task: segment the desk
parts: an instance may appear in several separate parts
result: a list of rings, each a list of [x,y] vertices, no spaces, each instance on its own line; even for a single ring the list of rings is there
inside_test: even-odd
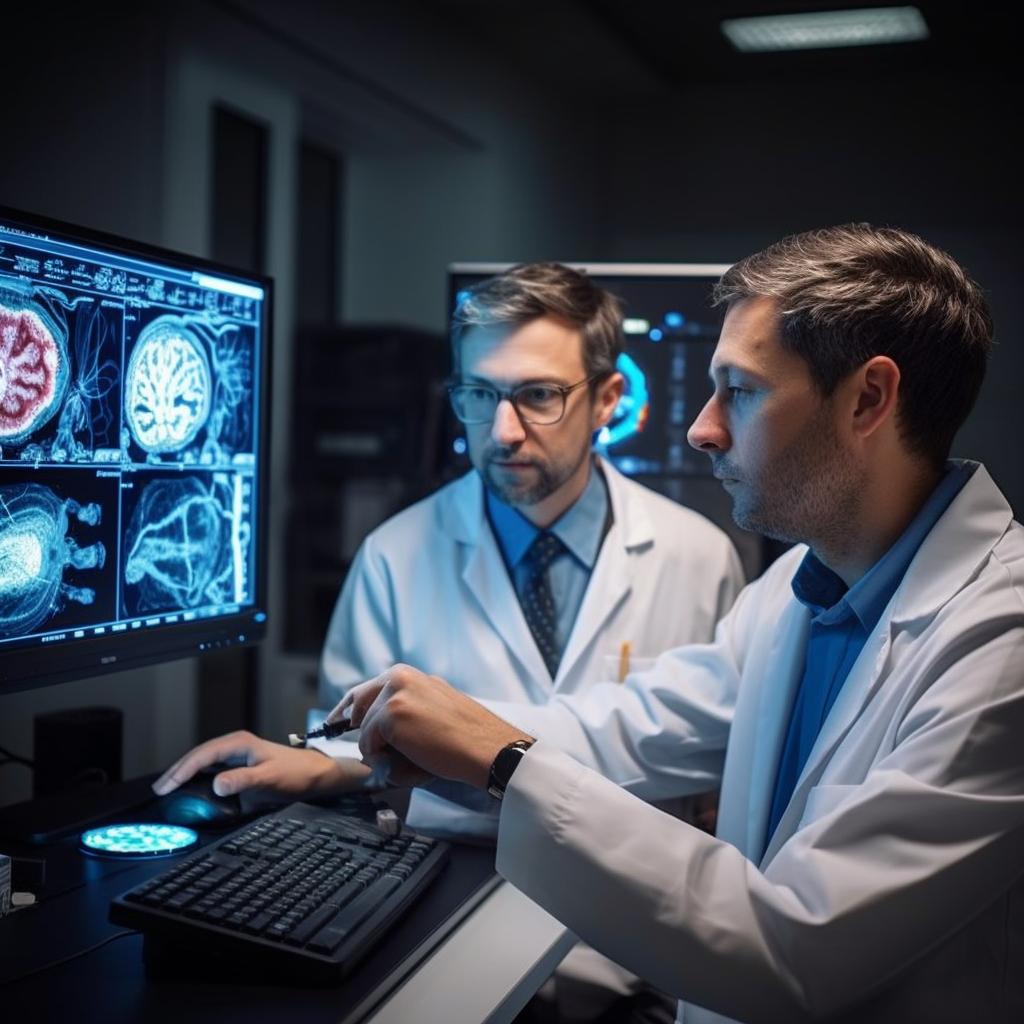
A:
[[[170,861],[136,862],[97,861],[79,854],[72,839],[47,849],[49,886],[40,905],[0,920],[0,1006],[9,1021],[70,1019],[103,1024],[246,1020],[247,1024],[291,1019],[328,1024],[499,1024],[510,1021],[575,943],[575,937],[525,896],[493,875],[493,850],[456,845],[449,866],[387,937],[371,952],[350,981],[336,988],[297,987],[237,974],[231,977],[161,963],[147,971],[143,961],[143,937],[134,933],[117,938],[85,955],[22,980],[3,981],[92,946],[122,930],[106,921],[110,898],[167,867]],[[411,967],[402,965],[411,943],[430,942],[445,907],[457,921],[427,955]]]
[[[507,882],[502,881],[422,966],[368,1019],[374,1024],[477,1024],[510,1022],[575,944],[576,936]],[[464,985],[467,977],[474,979],[471,990]]]

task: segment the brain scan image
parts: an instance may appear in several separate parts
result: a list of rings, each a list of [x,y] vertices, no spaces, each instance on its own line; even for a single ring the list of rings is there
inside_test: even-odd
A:
[[[160,453],[180,450],[191,443],[206,423],[210,410],[213,386],[209,362],[203,342],[178,316],[163,316],[150,323],[140,334],[128,364],[125,383],[125,415],[131,435],[140,448],[149,453]]]
[[[4,289],[0,291],[0,446],[21,444],[49,421],[60,406],[68,383],[67,333],[65,327],[54,320],[42,306],[15,291]]]
[[[81,570],[102,569],[106,558],[106,548],[100,541],[82,546],[68,533],[72,515],[83,528],[97,527],[101,520],[101,509],[98,503],[81,504],[73,499],[61,499],[49,486],[33,483],[0,487],[0,637],[19,636],[30,633],[62,610],[67,601],[91,606],[97,594],[93,588],[74,586],[63,581],[64,573],[70,569]]]
[[[129,521],[123,544],[124,601],[126,614],[144,614],[160,610],[185,609],[247,600],[247,557],[250,527],[243,513],[246,485],[239,475],[218,473],[207,476],[162,477],[145,483]]]
[[[155,463],[174,461],[207,465],[227,464],[238,451],[251,450],[252,396],[251,337],[234,324],[218,323],[211,317],[196,315],[163,315],[144,327],[137,338],[126,369],[124,402],[127,444],[133,442],[146,453],[146,462]]]
[[[120,377],[115,355],[119,350],[119,340],[114,321],[108,318],[100,307],[90,301],[75,317],[71,334],[71,377],[51,447],[51,457],[56,461],[89,461],[99,446],[116,446],[116,402],[110,401]]]

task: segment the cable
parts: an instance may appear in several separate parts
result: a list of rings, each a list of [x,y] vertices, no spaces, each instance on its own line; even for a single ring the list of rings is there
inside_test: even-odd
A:
[[[0,755],[2,755],[9,761],[20,763],[30,768],[34,768],[35,764],[33,760],[16,754],[4,747],[0,745]],[[6,761],[2,763],[8,763]]]
[[[2,983],[4,987],[23,981],[36,975],[47,971],[93,952],[115,940],[130,935],[137,935],[140,931],[133,929],[123,929],[92,945],[69,955],[40,966],[25,973]]]

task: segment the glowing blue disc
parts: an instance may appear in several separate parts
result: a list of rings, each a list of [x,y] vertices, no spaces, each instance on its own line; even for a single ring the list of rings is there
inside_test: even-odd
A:
[[[106,825],[82,833],[80,842],[86,852],[98,856],[125,857],[143,857],[166,856],[177,853],[194,845],[199,840],[195,830],[175,825],[140,823]]]

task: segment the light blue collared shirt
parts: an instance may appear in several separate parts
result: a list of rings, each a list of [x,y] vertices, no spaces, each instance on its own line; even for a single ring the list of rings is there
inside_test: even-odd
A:
[[[578,613],[610,519],[610,506],[606,483],[600,470],[593,463],[587,484],[577,500],[549,529],[568,549],[553,561],[549,570],[549,579],[556,610],[556,642],[559,655],[563,654]],[[487,489],[486,494],[487,513],[521,605],[529,577],[524,557],[540,530],[514,508],[506,504]]]
[[[923,542],[973,473],[976,466],[950,460],[938,485],[903,533],[888,550],[849,590],[842,579],[809,551],[794,576],[791,584],[795,597],[813,613],[803,672],[792,710],[786,739],[778,769],[766,843],[770,840],[786,808],[819,733],[853,665]]]

